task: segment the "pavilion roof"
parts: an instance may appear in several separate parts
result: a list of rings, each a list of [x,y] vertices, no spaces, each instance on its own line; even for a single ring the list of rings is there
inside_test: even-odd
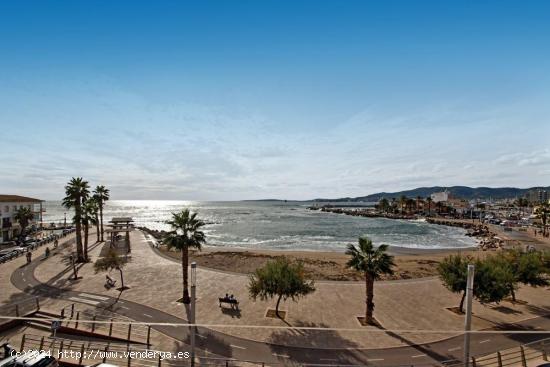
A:
[[[110,222],[113,223],[129,222],[133,222],[133,218],[131,217],[113,217]]]
[[[105,232],[108,233],[115,233],[126,232],[130,232],[134,230],[134,228],[132,227],[127,227],[125,228],[109,228],[105,229]]]

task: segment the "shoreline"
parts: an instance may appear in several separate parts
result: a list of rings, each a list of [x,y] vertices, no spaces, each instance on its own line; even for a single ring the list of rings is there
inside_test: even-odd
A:
[[[307,277],[317,281],[363,281],[363,275],[352,270],[346,264],[350,257],[341,251],[320,250],[257,249],[207,245],[203,247],[202,252],[190,250],[189,261],[194,261],[200,266],[218,270],[247,275],[252,273],[258,268],[263,266],[269,261],[283,256],[288,258],[292,261],[299,261],[303,263]],[[530,242],[530,236],[519,232],[514,232],[515,238],[510,238],[510,232],[506,232],[503,228],[490,225],[482,227],[488,227],[475,237],[479,240],[496,237],[503,244],[495,247],[482,246],[483,241],[477,246],[457,248],[435,248],[431,249],[421,248],[389,247],[389,253],[395,257],[394,275],[382,277],[382,280],[397,280],[414,279],[437,276],[437,267],[442,260],[451,254],[459,253],[476,258],[483,258],[502,248],[507,248],[525,244]],[[476,230],[480,226],[469,221],[452,220],[452,222],[443,218],[437,218],[442,220],[438,225],[458,226]],[[166,232],[153,230],[143,227],[137,227],[157,240],[161,239]],[[181,255],[174,251],[168,251],[164,246],[160,246],[158,251],[179,261]]]
[[[350,257],[343,252],[265,250],[261,249],[251,250],[242,249],[214,248],[208,246],[199,251],[190,249],[189,256],[189,262],[194,261],[200,266],[233,273],[250,274],[269,261],[283,256],[293,261],[299,261],[303,263],[307,277],[317,281],[363,281],[365,276],[349,268],[346,264]],[[438,264],[448,255],[458,253],[475,257],[485,257],[489,253],[475,249],[469,249],[453,250],[449,249],[439,250],[416,251],[412,252],[406,251],[393,251],[395,266],[394,275],[382,277],[382,280],[398,280],[422,278],[436,276]],[[160,246],[159,251],[177,261],[182,260],[179,252],[167,250],[164,246]]]

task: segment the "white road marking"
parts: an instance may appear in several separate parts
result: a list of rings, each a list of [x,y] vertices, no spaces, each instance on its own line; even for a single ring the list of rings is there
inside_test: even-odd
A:
[[[81,293],[80,292],[79,296],[84,297],[90,298],[92,299],[96,299],[104,301],[109,299],[109,297],[100,296],[91,294]]]
[[[120,308],[124,309],[129,310],[129,308],[124,306],[120,306]]]
[[[491,339],[487,339],[479,342],[480,344],[489,342],[490,340]]]
[[[290,356],[286,355],[276,354],[278,353],[272,353],[273,356],[284,358],[290,358]]]
[[[385,359],[379,358],[377,359],[367,359],[367,362],[379,361],[383,361]]]
[[[321,361],[337,361],[337,359],[325,358],[320,358]]]
[[[417,358],[424,357],[427,355],[425,354],[419,354],[421,355],[416,355],[410,357],[412,358]]]
[[[148,314],[144,313],[144,317],[145,316],[149,318],[153,318],[154,317]]]
[[[231,347],[244,350],[247,348],[241,346],[230,344],[230,348]]]
[[[69,299],[77,302],[89,304],[94,306],[99,304],[100,302],[98,301],[94,301],[77,297],[70,297]]]
[[[197,334],[195,335],[201,338],[205,339],[208,337],[200,334]]]
[[[447,350],[449,351],[454,351],[459,350],[462,348],[460,347],[454,347],[456,348],[451,348]]]

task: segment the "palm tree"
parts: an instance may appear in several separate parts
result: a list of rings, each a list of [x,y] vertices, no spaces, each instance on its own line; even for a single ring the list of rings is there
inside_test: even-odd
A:
[[[82,223],[84,227],[84,257],[88,262],[88,237],[90,223],[91,225],[97,224],[96,219],[97,218],[98,206],[94,196],[83,202],[82,209]],[[99,237],[98,240],[99,243]]]
[[[74,208],[75,213],[74,220],[76,227],[76,238],[77,258],[77,262],[85,262],[85,260],[82,243],[82,204],[89,194],[89,184],[80,177],[75,178],[73,177],[65,187],[66,196],[63,200],[63,206],[67,208],[67,209]]]
[[[189,209],[185,209],[178,213],[172,213],[172,220],[165,222],[170,225],[173,230],[163,239],[163,243],[167,245],[168,249],[174,248],[181,251],[182,270],[183,280],[183,293],[182,302],[187,304],[190,303],[188,288],[188,251],[190,247],[200,250],[202,245],[206,242],[205,234],[200,229],[206,224],[201,220],[197,218],[197,213],[191,213]]]
[[[390,205],[387,199],[386,198],[382,198],[379,202],[379,207],[382,212],[387,213],[389,205]]]
[[[93,201],[94,207],[92,213],[91,211],[92,216],[91,223],[96,226],[96,243],[97,243],[101,242],[100,235],[100,230],[99,209],[99,201],[98,196],[94,194],[90,200]]]
[[[428,216],[431,216],[431,204],[433,201],[433,200],[429,195],[426,199],[426,201],[428,204]]]
[[[14,219],[17,220],[21,228],[20,232],[20,236],[21,238],[24,234],[26,227],[29,225],[30,221],[34,219],[34,215],[30,209],[29,207],[20,207],[17,211],[14,216]]]
[[[404,208],[405,204],[406,206],[407,201],[407,197],[404,195],[402,195],[399,200],[400,208],[401,210],[401,214],[403,214]]]
[[[418,214],[420,206],[420,204],[421,200],[422,202],[422,198],[419,194],[416,198],[416,206],[415,210]]]
[[[408,213],[412,212],[413,207],[415,202],[414,201],[413,199],[407,199],[406,202],[407,211]]]
[[[383,244],[375,248],[371,240],[367,237],[359,238],[359,249],[354,245],[350,244],[346,250],[346,254],[352,257],[347,263],[348,266],[358,271],[365,273],[366,291],[366,303],[365,322],[368,324],[374,324],[373,314],[374,308],[373,298],[374,294],[374,281],[380,279],[381,275],[386,274],[390,275],[393,274],[392,267],[395,265],[393,261],[393,256],[386,253],[388,245]]]
[[[524,209],[527,205],[528,207],[528,200],[525,198],[519,198],[516,200],[516,204],[519,208],[520,212],[520,216],[523,216]]]
[[[95,188],[94,192],[94,196],[97,198],[97,202],[99,210],[100,224],[100,230],[101,234],[100,237],[100,241],[103,242],[104,240],[103,214],[103,209],[106,201],[108,201],[110,197],[109,194],[109,189],[106,189],[104,185],[100,185]]]
[[[543,231],[543,236],[546,236],[546,228],[548,220],[548,218],[550,215],[550,206],[548,203],[544,203],[535,209],[535,213],[536,217],[540,219],[542,223]]]
[[[436,210],[438,215],[441,215],[441,211],[442,211],[444,205],[443,202],[440,201],[436,203]]]

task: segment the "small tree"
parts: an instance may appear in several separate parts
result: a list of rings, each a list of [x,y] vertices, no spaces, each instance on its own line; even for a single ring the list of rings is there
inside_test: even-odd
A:
[[[34,218],[34,214],[32,212],[29,207],[20,207],[17,211],[14,216],[14,219],[17,220],[21,228],[20,236],[22,237],[24,234],[26,228],[29,224]]]
[[[110,248],[108,251],[106,256],[97,260],[94,264],[94,269],[96,273],[104,271],[118,270],[120,272],[121,286],[120,290],[128,289],[124,285],[123,271],[122,270],[126,263],[127,263],[127,259],[118,255],[114,249]]]
[[[459,307],[460,312],[464,312],[463,307],[466,293],[467,279],[467,270],[468,264],[475,264],[475,270],[473,296],[482,303],[500,302],[510,294],[516,285],[515,275],[512,269],[510,262],[505,259],[497,257],[491,257],[484,260],[475,260],[471,257],[458,254],[447,257],[439,264],[438,269],[439,275],[446,288],[455,293],[461,293],[462,295]]]
[[[498,303],[510,295],[511,289],[509,285],[514,283],[514,275],[509,266],[499,266],[494,263],[494,258],[489,258],[484,260],[476,260],[475,265],[474,287],[473,292],[474,297],[481,303],[490,303],[494,302]]]
[[[503,252],[489,260],[493,266],[501,267],[505,269],[511,274],[511,278],[508,283],[508,287],[513,301],[516,301],[515,292],[518,283],[535,287],[540,286],[547,286],[549,282],[546,275],[547,271],[543,257],[544,255],[538,252],[523,252],[515,249]]]
[[[541,260],[543,264],[544,268],[544,271],[547,276],[550,276],[550,251],[543,251],[541,254]]]
[[[466,294],[467,278],[467,267],[469,263],[472,263],[473,259],[469,256],[463,256],[460,254],[447,256],[438,266],[438,270],[439,276],[446,288],[453,293],[460,293],[462,294],[459,306],[459,311],[464,313],[463,307]]]
[[[285,257],[281,257],[274,261],[269,261],[264,267],[257,269],[250,277],[248,288],[250,296],[255,300],[259,298],[263,300],[271,299],[277,296],[276,309],[276,314],[279,318],[279,306],[281,299],[285,300],[289,298],[295,301],[304,296],[315,291],[314,282],[305,280],[304,268],[302,262],[292,263]]]

